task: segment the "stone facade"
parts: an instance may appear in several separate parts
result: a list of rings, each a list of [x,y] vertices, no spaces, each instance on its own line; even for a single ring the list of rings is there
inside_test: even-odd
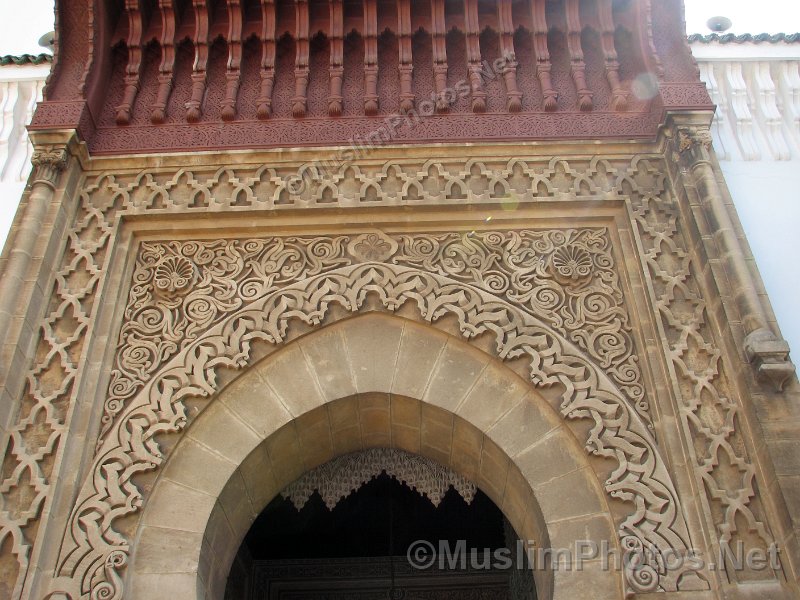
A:
[[[800,260],[800,250],[796,249],[792,224],[800,220],[800,209],[794,200],[800,181],[800,35],[787,36],[751,36],[742,40],[710,37],[692,42],[692,49],[712,98],[717,105],[712,131],[715,151],[724,177],[742,221],[754,256],[763,269],[764,284],[770,295],[778,322],[793,348],[800,344],[800,323],[794,317],[793,299],[800,291],[796,282],[783,276],[779,266]]]
[[[325,10],[329,61],[315,71],[308,27],[321,13],[300,2],[194,2],[180,14],[172,3],[58,3],[59,46],[54,72],[32,126],[34,169],[0,269],[4,449],[0,520],[0,583],[13,598],[223,598],[230,565],[249,526],[271,498],[329,461],[366,449],[395,449],[440,466],[465,491],[476,485],[496,503],[520,538],[558,549],[585,539],[636,558],[617,569],[592,559],[579,570],[534,570],[538,598],[797,598],[800,557],[798,542],[798,387],[787,344],[776,334],[711,145],[711,108],[682,36],[679,4],[663,0],[611,11],[612,3],[529,3],[531,28],[507,32],[510,3],[465,3],[463,15],[434,0],[427,8],[432,49],[433,114],[412,113],[426,99],[409,95],[424,68],[404,81],[402,68],[364,50],[357,72],[367,95],[338,94],[336,48],[348,16],[358,22],[364,48],[377,45],[376,24],[390,4],[402,38],[420,55],[403,20],[405,3],[344,5],[333,0]],[[477,35],[486,24],[510,50],[539,42],[534,64],[506,62],[494,92],[473,82],[462,110],[447,103],[447,77],[456,71],[444,34],[459,23],[481,58],[509,57]],[[204,26],[225,39],[229,69],[181,74],[175,41],[187,30],[195,58],[213,37]],[[409,139],[378,139],[343,148],[342,127],[377,129],[413,117],[423,125]],[[277,17],[289,11],[295,27],[295,61],[268,70]],[[393,73],[408,111],[388,119],[379,81]],[[636,104],[637,67],[651,66],[658,95]],[[740,547],[752,556],[779,549],[779,561],[738,565],[724,551]],[[325,73],[327,112],[312,120],[315,73]],[[276,96],[237,94],[255,74],[273,83]],[[627,59],[612,56],[627,38],[604,35],[616,25],[639,41]],[[271,112],[282,94],[286,76],[292,76],[291,115]],[[246,41],[253,38],[267,61],[247,66]],[[356,77],[345,48],[341,78]],[[567,79],[548,78],[565,58]],[[318,147],[305,147],[312,129],[319,130]],[[191,100],[176,103],[183,80]],[[548,81],[562,91],[548,104]],[[474,144],[447,144],[468,134]],[[535,78],[520,85],[527,64]],[[578,123],[560,136],[558,123]]]

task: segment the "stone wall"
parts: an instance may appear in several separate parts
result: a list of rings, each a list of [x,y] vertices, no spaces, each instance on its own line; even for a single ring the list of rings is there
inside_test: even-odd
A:
[[[797,598],[800,575],[800,403],[788,345],[780,336],[712,148],[711,114],[706,104],[669,106],[669,89],[695,90],[687,62],[663,64],[663,111],[649,112],[651,134],[626,137],[624,128],[594,142],[550,133],[542,141],[484,140],[468,146],[439,142],[397,145],[383,138],[343,147],[219,149],[207,142],[202,152],[92,154],[91,119],[96,85],[120,14],[92,2],[62,14],[60,67],[31,137],[33,168],[0,268],[0,417],[4,455],[0,477],[0,581],[9,597],[61,600],[126,598],[221,598],[234,554],[252,521],[269,500],[305,473],[346,453],[372,448],[397,448],[437,463],[479,487],[495,502],[521,538],[564,549],[583,537],[635,558],[617,569],[597,559],[580,570],[534,571],[538,598],[663,598]],[[655,56],[669,46],[680,13],[667,1],[643,4],[631,17],[649,32],[648,15],[667,25],[644,45]],[[777,547],[780,560],[738,566],[725,551],[767,557]],[[581,3],[563,2],[569,32],[574,34]],[[231,36],[241,5],[224,2]],[[141,130],[114,123],[108,130],[124,138]],[[134,1],[124,6],[131,27],[141,16]],[[506,123],[535,120],[504,107]],[[52,120],[79,116],[80,126],[58,128]],[[586,111],[576,105],[558,118],[576,119]],[[164,1],[153,14],[169,15],[173,5]],[[572,84],[581,90],[580,69],[571,69]],[[603,123],[603,114],[594,112],[584,123]],[[248,4],[268,15],[270,2]]]
[[[6,390],[18,390],[24,401],[8,403],[4,519],[7,564],[20,572],[18,593],[76,598],[95,593],[129,594],[165,588],[178,598],[202,584],[214,598],[247,525],[261,507],[235,508],[238,463],[258,460],[262,440],[276,457],[287,451],[282,423],[315,441],[295,458],[279,458],[272,483],[242,475],[252,494],[289,484],[299,473],[338,455],[337,442],[353,448],[348,432],[332,433],[327,451],[319,434],[343,426],[308,412],[356,393],[360,430],[354,446],[409,448],[469,476],[503,508],[515,528],[529,537],[567,545],[572,534],[554,524],[596,514],[617,549],[654,548],[657,556],[703,556],[706,567],[672,568],[652,556],[634,573],[586,571],[538,578],[537,589],[560,598],[590,588],[608,597],[662,590],[710,598],[756,588],[789,598],[795,585],[794,465],[795,379],[781,342],[773,336],[749,275],[735,260],[739,238],[728,224],[702,124],[673,123],[656,145],[607,144],[602,157],[562,145],[563,159],[508,145],[474,147],[467,158],[457,150],[376,148],[369,156],[336,171],[298,177],[319,151],[241,153],[232,167],[227,154],[187,157],[87,158],[80,145],[41,139],[29,204],[50,197],[41,210],[61,212],[32,241],[35,279],[20,278],[29,316],[5,348],[21,353],[20,368],[5,372]],[[780,569],[740,569],[707,567],[719,549],[740,543],[749,551],[766,551],[776,542],[782,549]],[[420,434],[427,444],[407,446],[399,432],[411,426],[393,407],[399,396],[438,416]],[[182,540],[181,562],[162,574],[155,538]],[[208,523],[215,523],[217,497],[231,529],[223,547]],[[254,401],[266,409],[263,382],[267,382],[286,416],[247,408]],[[440,419],[465,421],[459,440],[434,433]],[[560,434],[500,428],[505,418],[519,425],[549,422]],[[209,458],[190,458],[203,448],[226,458],[212,480],[193,481],[211,475]],[[359,328],[347,315],[375,311],[396,315]],[[514,471],[516,484],[496,480],[501,463]],[[333,331],[340,321],[344,329],[324,343],[312,331]],[[404,344],[419,345],[401,370]],[[60,247],[38,258],[43,238]],[[348,361],[331,342],[345,335]],[[529,510],[543,512],[534,525],[524,525]],[[473,451],[477,453],[474,464],[457,462]]]

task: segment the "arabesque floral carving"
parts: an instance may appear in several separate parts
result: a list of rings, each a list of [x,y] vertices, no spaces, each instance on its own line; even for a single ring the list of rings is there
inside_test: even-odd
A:
[[[397,251],[398,243],[381,232],[371,232],[355,237],[348,245],[348,252],[357,259],[363,261],[385,261]]]
[[[650,419],[627,314],[606,229],[530,231],[486,231],[442,234],[390,235],[379,232],[328,237],[277,237],[260,239],[177,242],[162,243],[144,242],[134,277],[105,408],[101,437],[107,432],[124,403],[146,383],[158,367],[218,320],[259,296],[296,281],[356,262],[383,261],[422,268],[481,288],[501,296],[535,314],[545,316],[549,324],[595,358],[630,399],[641,416],[649,423]],[[160,282],[174,282],[160,273],[173,273],[179,263],[183,267],[184,282],[195,267],[200,273],[191,291],[180,296],[162,297]],[[560,265],[551,273],[550,264]]]
[[[315,171],[310,185],[295,195],[288,191],[299,165],[245,165],[236,168],[150,169],[140,172],[99,173],[89,179],[79,193],[77,212],[69,231],[46,317],[41,322],[37,354],[26,375],[29,384],[17,422],[10,424],[0,512],[0,538],[14,540],[9,555],[19,569],[14,595],[23,588],[43,506],[50,502],[53,477],[62,477],[58,461],[74,407],[80,401],[75,376],[85,363],[84,342],[91,338],[98,304],[96,292],[106,281],[103,265],[113,249],[119,227],[131,216],[186,214],[244,214],[255,209],[276,212],[314,207],[358,207],[430,205],[479,205],[505,211],[543,201],[607,201],[663,195],[663,161],[650,166],[642,159],[589,157],[527,157],[485,160],[371,161],[356,167],[343,166],[335,172]],[[172,246],[168,243],[143,242],[133,278],[106,402],[103,441],[108,439],[113,415],[121,416],[142,389],[139,378],[149,390],[155,370],[174,358],[184,343],[196,344],[199,336],[266,290],[284,289],[294,281],[353,264],[355,254],[310,238],[268,238],[249,246],[222,241]],[[576,345],[586,348],[597,342],[606,353],[585,351],[601,370],[618,369],[614,379],[631,400],[643,396],[641,375],[613,265],[595,269],[587,285],[561,284],[563,289],[590,290],[601,281],[614,293],[579,296],[580,301],[596,308],[586,314],[610,318],[596,324],[593,335],[566,305],[557,312],[558,296],[544,285],[541,299],[536,296],[537,282],[519,296],[512,295],[518,277],[515,266],[500,263],[499,274],[480,283],[487,289],[512,281],[504,296],[511,305],[545,316],[552,328],[567,333]],[[95,545],[91,560],[61,571],[61,584],[72,573],[73,582],[68,585],[75,598],[90,594],[109,598],[122,589],[120,575],[127,559],[124,538],[105,529],[109,536],[81,542],[87,551]],[[196,270],[192,283],[171,299],[155,291],[153,281],[156,265],[170,255],[185,257]],[[418,264],[432,261],[453,280],[478,283],[469,273],[471,257],[462,267],[451,268],[445,251],[435,259],[402,251]],[[672,235],[676,220],[656,210],[642,213],[648,227],[658,235]],[[551,285],[555,276],[541,261],[527,275]],[[99,505],[91,512],[105,528],[120,513]],[[152,457],[125,458],[117,454],[134,471],[154,468]],[[439,249],[464,239],[464,234],[436,234]],[[139,492],[130,482],[123,500],[131,511]],[[632,413],[613,409],[604,420],[628,422]],[[513,243],[500,241],[484,258]],[[588,252],[597,258],[611,253],[606,249]],[[158,422],[151,411],[141,424]],[[715,466],[710,463],[707,476],[714,478]],[[98,472],[98,486],[108,475]],[[90,521],[72,521],[82,528]],[[600,246],[610,243],[600,234]],[[640,471],[649,478],[649,466]],[[539,305],[551,307],[543,314]]]
[[[376,293],[384,310],[393,311],[410,302],[423,320],[433,321],[450,314],[458,320],[462,336],[469,338],[486,333],[494,337],[500,359],[523,358],[530,363],[530,380],[535,386],[555,386],[563,391],[560,408],[565,419],[587,420],[592,424],[585,442],[587,451],[617,463],[604,484],[607,493],[629,506],[631,511],[617,527],[622,546],[647,548],[642,564],[625,579],[632,591],[674,590],[692,579],[704,584],[691,570],[691,562],[683,569],[669,570],[663,556],[676,552],[687,557],[690,551],[688,531],[669,472],[646,425],[608,377],[575,346],[534,315],[484,289],[414,267],[379,263],[365,263],[340,267],[267,293],[221,320],[172,359],[128,402],[98,449],[90,475],[77,498],[59,558],[56,585],[72,590],[74,598],[90,590],[75,590],[75,576],[90,584],[94,597],[101,588],[104,597],[119,597],[122,589],[121,569],[130,550],[130,542],[113,528],[115,520],[138,511],[145,497],[132,481],[134,474],[157,468],[166,459],[155,434],[181,431],[187,425],[186,397],[212,395],[218,388],[215,370],[222,367],[241,369],[250,363],[252,344],[257,340],[280,345],[292,321],[298,320],[309,325],[320,325],[334,303],[351,313],[361,309],[369,293]]]

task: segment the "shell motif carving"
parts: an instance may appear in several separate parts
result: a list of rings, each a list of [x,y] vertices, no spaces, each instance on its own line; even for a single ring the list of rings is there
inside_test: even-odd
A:
[[[155,268],[153,281],[155,290],[161,295],[167,298],[174,298],[177,296],[185,294],[193,284],[195,277],[195,268],[192,262],[185,257],[177,256],[166,256]]]
[[[574,245],[569,245],[556,249],[551,258],[551,263],[554,274],[556,278],[565,283],[576,282],[587,279],[591,274],[593,267],[593,262],[591,256],[583,249]]]
[[[95,292],[104,282],[103,259],[113,247],[119,216],[215,213],[242,214],[252,210],[293,210],[331,206],[371,208],[390,205],[493,205],[501,198],[510,198],[514,205],[532,205],[543,199],[595,201],[664,196],[666,162],[597,157],[590,159],[529,157],[446,163],[437,157],[425,163],[365,161],[357,172],[345,165],[321,172],[301,195],[290,195],[287,183],[297,172],[297,164],[220,169],[216,164],[187,170],[151,169],[134,173],[100,173],[80,191],[80,204],[57,276],[60,283],[51,300],[57,308],[42,321],[43,331],[54,331],[74,313],[81,325],[70,337],[40,336],[44,358],[29,366],[30,407],[10,429],[14,445],[6,457],[12,468],[3,485],[0,534],[13,536],[22,586],[34,543],[24,531],[35,531],[41,508],[51,495],[51,476],[43,468],[66,439],[71,411],[59,412],[53,406],[73,407],[79,400],[74,382],[84,341],[92,337],[91,318],[96,312]],[[351,237],[337,238],[305,238],[144,244],[138,258],[115,359],[105,409],[106,435],[111,421],[177,352],[254,297],[351,263],[358,253],[344,250]],[[407,254],[408,265],[431,265],[462,286],[501,290],[497,295],[546,319],[549,325],[583,350],[634,403],[639,417],[649,418],[628,316],[605,235],[584,242],[597,266],[583,285],[561,284],[546,259],[554,250],[533,251],[535,234],[498,234],[495,246],[486,232],[470,250],[455,244],[461,234],[414,236],[416,248],[430,248],[415,258],[401,246],[390,260],[399,264],[398,254]],[[755,473],[738,430],[715,434],[710,422],[707,447],[726,451],[747,469],[739,481],[717,473],[722,467],[717,454],[698,456],[696,467],[711,490],[701,497],[726,498],[726,515],[747,514],[749,522],[764,533],[763,514],[750,501],[755,495]],[[675,208],[653,201],[633,217],[645,239],[653,238],[653,251],[647,258],[654,280],[664,276],[659,249],[676,238],[677,216]],[[102,553],[74,571],[75,581],[101,580],[93,589],[97,597],[112,597],[127,556],[123,539],[113,536],[114,550],[86,541]],[[170,252],[185,256],[195,267],[196,279],[172,299],[156,291],[153,281],[156,267]],[[716,393],[710,404],[706,395],[685,397],[689,420],[717,414],[717,406],[734,415],[739,402],[729,400],[724,381],[714,377],[695,386]],[[702,312],[687,317],[685,307],[666,297],[657,306],[668,309],[670,322],[702,331]],[[42,414],[52,433],[44,451],[28,444],[31,426]],[[604,292],[592,295],[601,302],[582,301],[593,309],[579,314],[569,311],[573,296],[597,288]],[[17,494],[24,477],[35,472],[35,494]],[[680,285],[691,279],[688,266],[668,275]],[[675,242],[676,266],[688,261],[680,238]],[[479,281],[471,274],[482,261],[494,261]],[[681,366],[681,348],[670,348],[669,356]],[[687,296],[693,304],[703,302],[700,289]],[[557,249],[571,240],[554,240],[556,232],[546,232]],[[506,262],[495,260],[496,248],[505,249]],[[718,524],[721,532],[735,529],[727,520]],[[115,516],[103,509],[100,519],[107,523]],[[625,443],[616,450],[600,449],[611,454],[625,452]],[[468,260],[453,260],[460,251]]]
[[[210,326],[258,296],[304,278],[350,264],[380,262],[418,267],[497,294],[536,314],[546,315],[550,325],[593,356],[625,393],[648,425],[650,416],[629,323],[606,229],[586,229],[539,231],[493,231],[439,234],[391,235],[376,231],[350,236],[314,237],[279,237],[259,239],[173,242],[144,242],[136,268],[103,417],[102,439],[127,399],[131,398],[163,363]]]

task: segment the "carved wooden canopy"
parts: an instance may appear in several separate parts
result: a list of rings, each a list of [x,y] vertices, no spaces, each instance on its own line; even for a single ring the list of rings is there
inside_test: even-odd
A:
[[[713,109],[684,37],[681,0],[73,0],[56,2],[56,57],[44,100],[33,119],[32,130],[76,127],[92,153],[115,154],[203,149],[289,147],[306,145],[525,139],[653,138],[667,111]]]

